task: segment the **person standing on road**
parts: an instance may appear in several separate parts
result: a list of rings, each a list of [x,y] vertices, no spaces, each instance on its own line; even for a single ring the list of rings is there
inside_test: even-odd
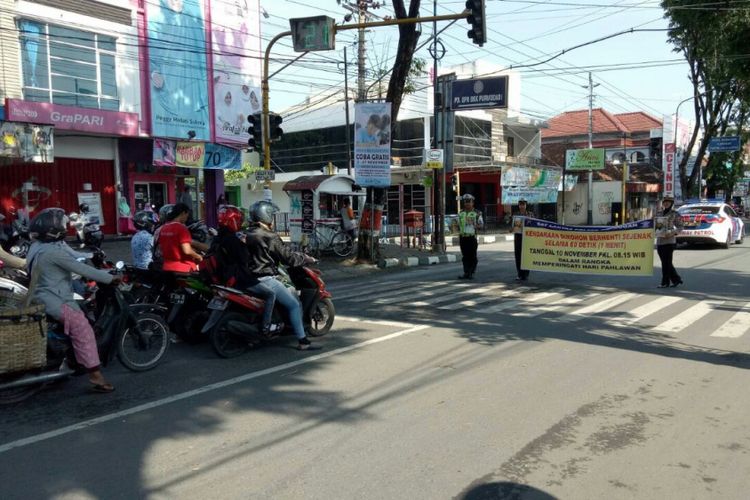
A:
[[[342,202],[342,208],[340,209],[340,213],[342,220],[342,227],[344,231],[350,235],[353,242],[356,237],[356,221],[353,210],[351,207],[351,203],[348,197],[345,197]]]
[[[474,208],[474,196],[468,193],[461,196],[464,206],[458,215],[459,237],[460,250],[462,254],[463,274],[457,279],[473,279],[478,262],[477,252],[478,248],[477,230],[482,228],[484,223],[481,213]]]
[[[517,222],[519,220],[514,218],[511,227],[511,232],[514,232],[514,249],[515,263],[517,272],[517,276],[515,280],[519,282],[528,280],[530,271],[521,269],[522,244],[523,240],[522,227],[518,233]],[[517,217],[534,217],[533,213],[527,210],[527,201],[521,198],[518,202],[518,210]]]
[[[662,278],[661,283],[657,288],[666,288],[670,286],[676,287],[684,282],[678,274],[673,264],[673,255],[677,242],[676,237],[682,229],[683,224],[680,214],[673,210],[674,200],[673,196],[665,196],[662,201],[662,208],[656,216],[664,218],[665,233],[661,236],[657,237],[657,252],[661,262],[662,272]]]

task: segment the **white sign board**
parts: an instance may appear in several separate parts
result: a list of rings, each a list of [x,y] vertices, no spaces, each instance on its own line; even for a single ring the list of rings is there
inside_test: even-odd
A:
[[[88,218],[89,222],[96,223],[100,225],[104,225],[103,212],[102,210],[101,197],[100,193],[96,192],[80,192],[77,194],[79,205],[85,203],[89,206]]]
[[[391,180],[390,174],[391,160],[391,103],[356,103],[355,108],[355,137],[354,150],[355,154],[354,163],[356,184],[365,187],[389,187]]]

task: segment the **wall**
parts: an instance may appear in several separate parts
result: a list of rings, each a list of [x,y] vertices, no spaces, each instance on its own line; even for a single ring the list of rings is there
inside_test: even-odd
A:
[[[586,183],[578,183],[572,191],[565,192],[564,215],[564,223],[567,225],[586,225],[587,221],[587,215],[588,205],[587,203],[588,191]],[[563,196],[562,191],[558,195],[558,221],[563,221],[563,214],[562,210],[563,204],[562,200]]]
[[[117,139],[111,138],[102,138],[87,136],[62,136],[56,133],[54,139],[54,151],[55,157],[107,160],[114,160],[115,156]]]
[[[620,203],[622,199],[622,183],[619,181],[613,181],[609,182],[597,182],[593,183],[593,225],[609,225],[612,219],[612,203]]]
[[[0,106],[4,106],[4,98],[21,98],[21,74],[19,63],[21,59],[19,43],[13,16],[16,0],[0,0],[0,101]]]

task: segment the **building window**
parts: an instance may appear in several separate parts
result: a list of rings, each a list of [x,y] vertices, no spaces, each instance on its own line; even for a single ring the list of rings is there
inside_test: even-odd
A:
[[[26,20],[18,20],[22,59],[24,100],[80,107],[93,108],[118,111],[120,106],[116,81],[116,41],[114,37]]]
[[[505,139],[507,146],[507,156],[511,157],[515,157],[514,137],[510,136],[506,136]]]

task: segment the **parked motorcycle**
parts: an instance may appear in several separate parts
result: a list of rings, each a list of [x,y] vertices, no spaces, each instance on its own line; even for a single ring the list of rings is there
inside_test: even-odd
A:
[[[100,248],[103,240],[103,235],[98,220],[93,219],[89,214],[90,210],[86,203],[79,205],[79,213],[73,212],[69,215],[69,225],[75,229],[78,243],[80,248],[89,247]]]
[[[156,367],[164,356],[170,343],[168,327],[161,317],[135,305],[129,305],[125,299],[119,285],[99,285],[88,289],[88,296],[81,305],[95,332],[100,359],[105,366],[116,356],[125,367],[133,371],[145,371]],[[65,335],[63,325],[52,318],[47,317],[47,364],[43,367],[27,371],[0,374],[0,404],[9,404],[22,401],[40,390],[46,385],[83,371],[76,361],[69,336]],[[115,269],[120,270],[125,266],[118,263]]]
[[[268,342],[280,334],[273,334],[267,336],[262,333],[263,300],[248,293],[222,285],[213,285],[216,294],[207,307],[212,311],[203,331],[209,334],[212,345],[219,356],[229,358],[241,355],[254,345]],[[319,270],[303,266],[299,267],[289,268],[288,272],[280,267],[281,279],[288,287],[297,290],[302,306],[303,322],[309,335],[317,337],[329,333],[335,318],[335,310],[331,293],[327,291]],[[282,325],[281,335],[293,334],[291,326],[287,320],[286,310],[277,303],[274,309],[273,322]]]

